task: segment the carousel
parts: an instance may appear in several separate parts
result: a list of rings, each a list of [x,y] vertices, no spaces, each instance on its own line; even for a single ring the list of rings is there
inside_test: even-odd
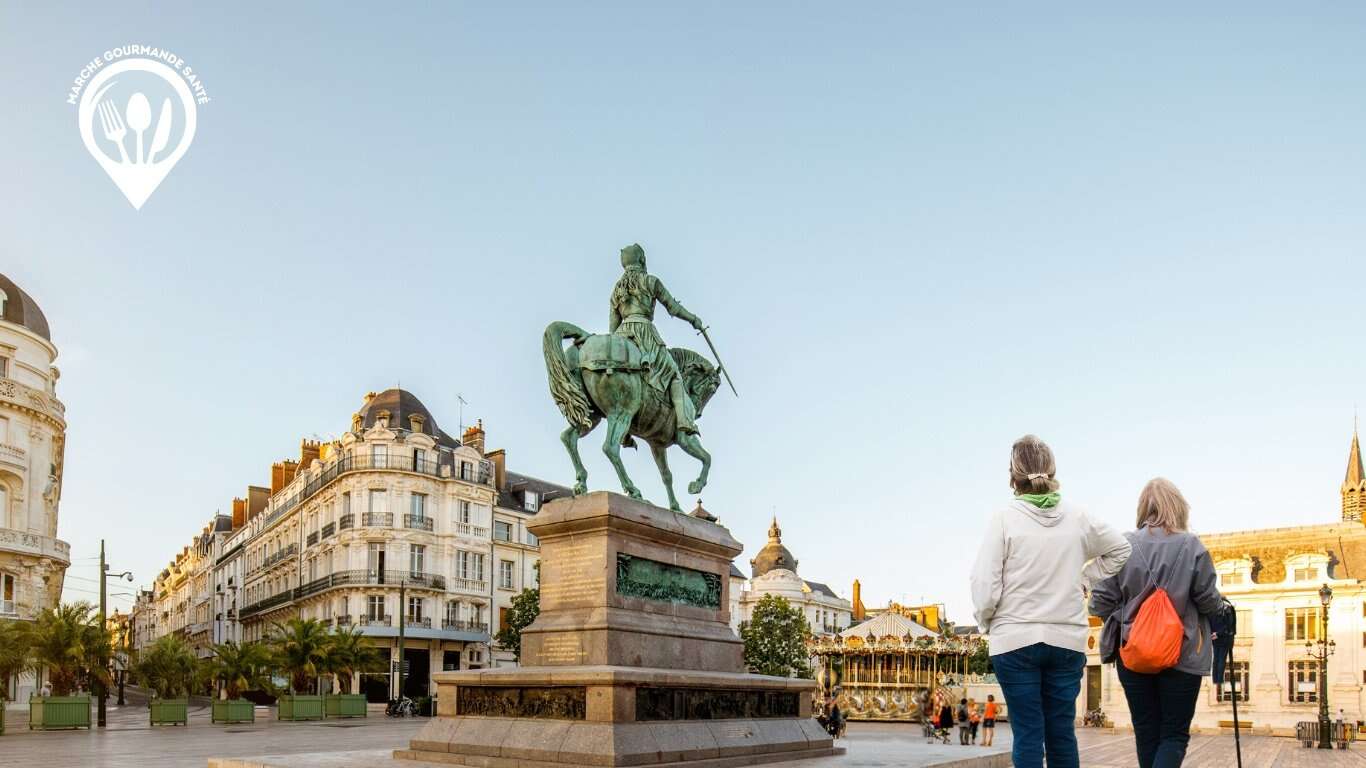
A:
[[[919,721],[929,701],[936,696],[956,703],[964,695],[964,683],[969,657],[982,640],[941,636],[894,610],[890,610],[868,621],[850,628],[836,636],[819,638],[811,642],[811,651],[818,661],[818,679],[822,693],[833,696],[844,715],[852,720],[895,721]]]

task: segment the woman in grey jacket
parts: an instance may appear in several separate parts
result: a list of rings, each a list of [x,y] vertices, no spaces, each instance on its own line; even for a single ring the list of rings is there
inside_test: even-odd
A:
[[[1211,674],[1212,653],[1209,617],[1221,611],[1223,603],[1213,565],[1204,544],[1188,530],[1189,505],[1174,484],[1161,477],[1148,482],[1140,496],[1137,512],[1137,530],[1126,535],[1132,546],[1131,556],[1120,573],[1100,583],[1092,593],[1090,611],[1105,620],[1101,638],[1101,661],[1114,663],[1131,712],[1140,768],[1176,768],[1182,764],[1189,740],[1189,730],[1203,676]],[[1143,603],[1158,588],[1164,589],[1183,625],[1183,637],[1178,664],[1157,674],[1142,674],[1126,669],[1118,654]]]

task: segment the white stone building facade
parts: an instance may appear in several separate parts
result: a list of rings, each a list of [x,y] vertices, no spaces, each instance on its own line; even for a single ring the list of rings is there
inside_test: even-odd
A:
[[[782,532],[775,517],[770,527],[767,543],[751,561],[751,576],[746,580],[742,571],[734,569],[731,574],[731,622],[736,629],[751,616],[755,605],[766,595],[770,594],[786,598],[791,605],[802,610],[813,636],[836,635],[851,625],[852,606],[849,600],[840,597],[826,584],[807,580],[797,574],[798,561],[782,543]]]
[[[52,342],[47,321],[37,304],[8,278],[0,274],[0,619],[30,620],[59,601],[70,556],[70,544],[57,538],[59,505],[63,478],[66,428],[65,408],[55,392],[60,373],[54,365],[58,352]],[[11,703],[22,704],[34,690],[33,677],[0,681]]]

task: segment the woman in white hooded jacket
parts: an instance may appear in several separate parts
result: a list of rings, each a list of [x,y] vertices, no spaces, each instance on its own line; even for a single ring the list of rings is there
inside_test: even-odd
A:
[[[1092,585],[1119,572],[1129,557],[1130,543],[1110,526],[1091,518],[1083,508],[1061,499],[1054,457],[1048,446],[1036,436],[1026,434],[1011,447],[1010,482],[1016,498],[989,521],[970,581],[977,623],[989,637],[991,661],[1006,702],[1012,729],[1015,768],[1041,768],[1046,751],[1048,768],[1074,768],[1080,764],[1074,728],[1076,700],[1084,667],[1088,631],[1086,595]]]

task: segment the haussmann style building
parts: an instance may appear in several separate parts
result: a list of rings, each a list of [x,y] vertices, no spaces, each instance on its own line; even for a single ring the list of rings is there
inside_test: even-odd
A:
[[[546,500],[571,493],[568,488],[508,471],[504,450],[486,451],[482,424],[467,429],[459,440],[443,431],[419,398],[402,389],[368,394],[342,437],[327,441],[301,440],[299,458],[272,465],[270,486],[249,486],[244,497],[233,500],[231,515],[214,516],[139,599],[130,621],[135,645],[144,645],[167,633],[179,633],[206,656],[214,643],[266,640],[276,623],[295,617],[318,619],[337,628],[360,631],[390,659],[389,671],[362,675],[352,686],[379,702],[395,695],[401,615],[407,695],[434,693],[430,674],[441,670],[483,668],[517,662],[494,641],[515,595],[536,583],[539,545],[525,525]]]

